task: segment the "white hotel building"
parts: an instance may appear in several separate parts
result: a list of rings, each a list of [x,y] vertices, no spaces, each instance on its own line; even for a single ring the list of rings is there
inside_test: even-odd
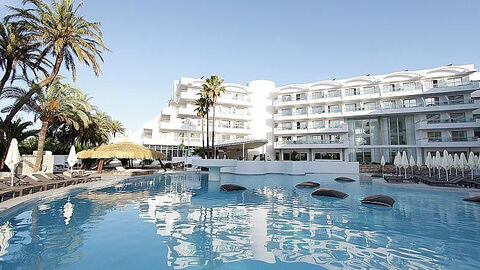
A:
[[[234,147],[250,141],[264,140],[267,146],[247,150],[246,159],[251,159],[256,155],[265,153],[270,160],[289,160],[293,158],[304,160],[336,160],[357,161],[365,163],[380,161],[382,154],[389,162],[397,151],[405,151],[423,160],[427,153],[446,149],[450,152],[480,152],[480,121],[478,117],[480,101],[475,99],[479,89],[479,82],[475,80],[477,69],[472,65],[454,66],[450,65],[424,70],[395,72],[390,74],[361,76],[345,79],[334,79],[309,83],[278,86],[273,81],[256,80],[244,85],[225,82],[226,91],[218,100],[215,124],[215,139],[224,155],[230,158],[243,158],[243,148]],[[189,148],[201,146],[201,120],[197,117],[192,104],[200,90],[203,79],[182,78],[174,82],[173,97],[169,106],[135,133],[134,138],[138,142],[166,153],[168,158],[184,155],[177,147],[182,143]]]

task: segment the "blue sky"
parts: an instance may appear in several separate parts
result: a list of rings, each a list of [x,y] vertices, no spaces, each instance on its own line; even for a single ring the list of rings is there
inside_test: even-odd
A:
[[[256,79],[271,79],[280,85],[354,76],[425,68],[448,64],[480,64],[480,25],[479,21],[480,1],[471,0],[443,1],[308,1],[301,0],[281,1],[176,1],[84,0],[84,7],[79,12],[89,19],[101,21],[106,43],[112,52],[106,53],[102,77],[97,78],[89,68],[79,68],[76,84],[93,97],[93,101],[97,106],[125,124],[131,132],[158,114],[172,95],[173,80],[182,76],[198,77],[216,74],[231,82],[244,83]],[[21,0],[1,0],[0,15],[5,15],[4,3],[20,6]]]

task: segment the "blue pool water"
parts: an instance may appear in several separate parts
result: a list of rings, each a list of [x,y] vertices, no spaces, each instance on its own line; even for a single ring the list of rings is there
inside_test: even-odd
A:
[[[222,182],[243,184],[247,191],[228,193],[219,191],[219,183],[206,182],[206,176],[193,175],[152,176],[134,180],[109,188],[30,206],[0,223],[0,269],[276,269],[478,269],[480,264],[480,204],[464,202],[463,198],[474,193],[441,191],[383,185],[365,179],[352,183],[336,183],[333,175],[284,176],[280,175],[252,176],[222,175]],[[335,188],[351,195],[345,199],[313,198],[310,194],[312,190],[293,188],[295,184],[306,180],[317,181],[324,187]],[[387,194],[397,200],[393,208],[361,205],[360,198],[374,194]]]

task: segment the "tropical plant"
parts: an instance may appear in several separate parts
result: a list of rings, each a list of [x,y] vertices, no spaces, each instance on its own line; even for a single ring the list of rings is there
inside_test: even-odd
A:
[[[5,137],[0,137],[0,154],[1,158],[0,163],[0,170],[4,168],[4,163],[7,152],[11,141],[14,137],[20,143],[29,138],[37,135],[38,131],[30,128],[34,124],[30,121],[24,121],[23,123],[21,119],[17,119],[11,123],[5,131]],[[0,118],[0,122],[2,121]]]
[[[213,75],[209,78],[206,78],[206,84],[205,82],[202,86],[203,90],[203,92],[202,92],[204,96],[208,97],[208,102],[212,108],[212,140],[213,158],[215,158],[216,154],[215,143],[214,145],[215,135],[215,109],[218,97],[223,93],[225,92],[225,87],[221,86],[224,80],[223,79],[219,79],[217,75]],[[207,123],[207,128],[208,126],[208,121]]]
[[[110,129],[111,128],[110,132],[111,132],[114,138],[115,138],[117,133],[124,135],[125,133],[125,129],[123,125],[120,121],[116,120],[112,120]]]
[[[93,111],[95,112],[89,114],[90,124],[86,127],[82,127],[76,132],[78,136],[74,136],[79,143],[92,146],[95,146],[108,143],[110,139],[112,119],[109,115],[104,112],[97,110]]]
[[[201,122],[201,127],[202,145],[203,150],[205,147],[205,138],[204,129],[205,124],[204,122],[206,117],[208,122],[209,105],[208,98],[201,93],[199,93],[200,97],[196,100],[195,101],[193,105],[197,106],[194,110],[196,113],[199,118],[200,116]],[[208,146],[208,126],[207,124],[207,144]],[[202,157],[204,157],[203,154]]]
[[[51,84],[57,76],[64,63],[66,69],[72,72],[74,82],[76,78],[76,70],[75,59],[80,62],[92,67],[96,76],[100,76],[102,72],[97,59],[103,60],[102,51],[109,51],[102,41],[103,35],[101,31],[99,22],[90,22],[77,13],[84,4],[75,5],[74,0],[54,0],[51,6],[43,0],[24,0],[23,3],[33,5],[33,8],[20,8],[8,6],[8,9],[14,13],[6,16],[6,20],[17,25],[24,31],[28,32],[32,40],[39,42],[42,46],[40,58],[43,58],[50,54],[54,57],[53,67],[49,75],[42,79],[35,87],[31,87],[29,91],[21,98],[14,105],[5,119],[2,128],[9,124],[13,118],[31,98],[35,93],[44,87]]]
[[[38,91],[22,108],[24,111],[34,113],[36,121],[39,118],[42,123],[41,128],[38,134],[38,152],[35,163],[34,171],[39,171],[41,168],[46,135],[49,124],[53,121],[56,121],[70,125],[78,131],[81,126],[88,127],[90,119],[88,114],[92,109],[87,97],[79,88],[61,82],[62,77],[58,76],[53,81],[44,91]],[[4,94],[10,98],[21,99],[26,95],[27,91],[21,88],[15,87],[7,87]],[[5,108],[8,111],[12,105]],[[35,84],[31,87],[37,87]]]
[[[39,48],[41,43],[33,41],[30,33],[22,29],[16,24],[8,23],[0,23],[0,68],[5,72],[0,81],[0,97],[5,85],[9,79],[15,80],[17,67],[20,67],[23,77],[28,78],[29,71],[31,71],[36,75],[37,70],[42,72],[46,72],[43,66],[48,66],[50,63],[45,58],[41,58]]]

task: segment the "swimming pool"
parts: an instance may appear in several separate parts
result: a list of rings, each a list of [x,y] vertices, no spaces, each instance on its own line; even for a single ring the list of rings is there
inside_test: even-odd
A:
[[[218,191],[220,183],[208,182],[204,174],[151,176],[132,180],[106,189],[78,194],[71,197],[29,206],[9,218],[0,228],[0,269],[277,269],[478,269],[480,257],[480,204],[464,202],[463,198],[470,195],[466,192],[440,191],[375,184],[368,177],[352,183],[340,183],[333,181],[335,175],[286,176],[282,175],[245,176],[222,174],[222,183],[237,183],[247,187],[247,191],[230,193]],[[306,180],[317,181],[324,187],[334,188],[350,194],[346,199],[312,198],[310,189],[294,189],[295,184]],[[393,208],[360,204],[360,198],[375,194],[391,195],[396,201]]]

